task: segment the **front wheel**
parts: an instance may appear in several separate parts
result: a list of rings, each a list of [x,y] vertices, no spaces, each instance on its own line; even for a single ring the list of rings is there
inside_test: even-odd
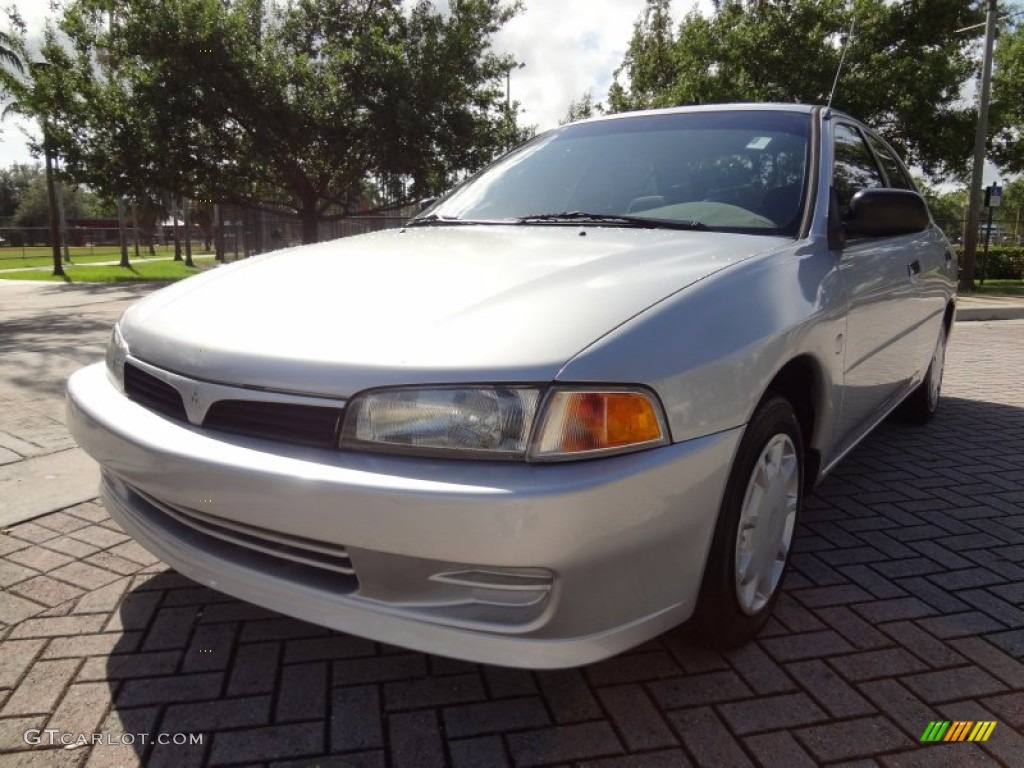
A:
[[[801,430],[792,406],[783,397],[771,395],[760,405],[744,433],[726,488],[695,612],[690,624],[691,635],[701,644],[717,648],[733,648],[748,642],[764,626],[779,596],[803,496],[804,452]]]

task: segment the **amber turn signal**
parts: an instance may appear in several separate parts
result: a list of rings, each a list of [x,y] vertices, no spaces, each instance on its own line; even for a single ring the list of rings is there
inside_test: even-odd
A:
[[[579,458],[583,455],[632,450],[666,443],[667,439],[660,407],[649,393],[638,391],[595,391],[563,390],[553,392],[547,402],[542,425],[531,456],[538,459]]]

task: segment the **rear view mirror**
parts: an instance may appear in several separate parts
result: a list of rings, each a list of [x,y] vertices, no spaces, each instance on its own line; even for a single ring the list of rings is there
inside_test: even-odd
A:
[[[848,216],[844,224],[846,234],[851,237],[884,237],[916,233],[925,230],[931,223],[926,203],[918,193],[907,190],[873,188],[859,191],[852,197]]]

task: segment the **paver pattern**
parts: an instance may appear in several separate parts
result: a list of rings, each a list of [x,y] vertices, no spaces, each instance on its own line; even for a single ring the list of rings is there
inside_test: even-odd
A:
[[[74,443],[64,427],[63,382],[76,368],[102,358],[112,324],[128,305],[155,289],[155,285],[71,285],[0,281],[0,526],[18,522],[93,498],[98,478],[96,466]]]
[[[288,766],[591,766],[600,768],[702,766],[1024,766],[1024,329],[1024,321],[960,324],[952,338],[942,411],[927,428],[888,422],[852,454],[807,502],[794,560],[776,616],[755,643],[728,654],[701,651],[676,630],[614,659],[580,669],[552,672],[509,670],[430,656],[333,632],[236,601],[180,577],[122,534],[97,502],[86,502],[14,527],[0,535],[0,766],[259,765]],[[123,734],[203,734],[202,745],[108,744],[69,749],[24,743],[24,730],[48,728],[70,734],[101,732],[118,742]],[[932,720],[994,720],[998,723],[988,742],[920,745],[919,738]]]

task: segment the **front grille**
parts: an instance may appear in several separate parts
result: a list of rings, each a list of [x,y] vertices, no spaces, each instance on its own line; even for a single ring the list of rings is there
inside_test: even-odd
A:
[[[264,400],[239,400],[229,399],[214,402],[209,406],[202,424],[204,428],[271,440],[325,448],[337,448],[344,407],[335,407],[286,403]],[[125,364],[125,391],[128,397],[143,406],[177,420],[189,421],[182,396],[174,386],[130,363]]]
[[[124,382],[125,392],[130,399],[150,409],[175,419],[187,422],[187,416],[182,398],[178,391],[169,384],[127,362],[124,371]]]
[[[259,401],[223,400],[211,404],[203,423],[205,428],[262,438],[333,449],[337,444],[343,409],[326,407]]]

